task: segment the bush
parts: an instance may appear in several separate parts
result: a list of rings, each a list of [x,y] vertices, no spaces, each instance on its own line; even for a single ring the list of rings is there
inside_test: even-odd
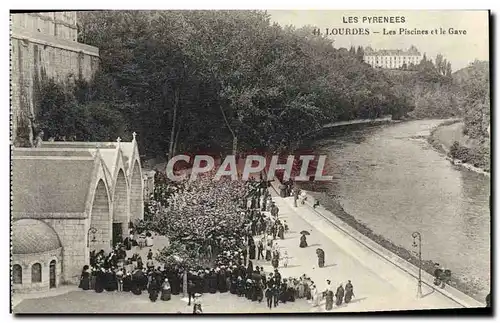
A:
[[[459,152],[460,146],[458,142],[459,141],[454,141],[454,142],[450,148],[449,155],[450,153],[450,157],[455,158],[457,158],[454,156],[458,156],[457,155],[458,150]]]
[[[123,125],[124,123],[122,116],[118,110],[106,103],[98,101],[86,101],[85,96],[80,93],[87,91],[85,83],[79,82],[75,85],[66,86],[50,80],[41,86],[41,97],[37,119],[39,123],[39,128],[44,132],[45,140],[52,138],[60,140],[101,141],[106,141],[111,140],[124,133]]]
[[[450,148],[449,155],[450,157],[472,165],[478,168],[481,168],[488,172],[490,168],[490,149],[486,146],[477,146],[470,148],[465,147],[461,146],[456,140]]]

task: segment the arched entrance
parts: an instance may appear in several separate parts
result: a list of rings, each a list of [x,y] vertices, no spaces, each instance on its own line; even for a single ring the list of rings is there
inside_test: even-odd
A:
[[[120,169],[117,176],[114,193],[113,220],[113,246],[122,241],[128,234],[128,230],[129,218],[128,214],[129,208],[127,196],[127,184],[124,173],[122,169]]]
[[[53,260],[50,262],[49,269],[49,288],[55,288],[56,286],[56,262],[57,261]]]
[[[22,274],[22,268],[19,264],[15,264],[14,266],[13,264],[13,284],[22,284],[22,279],[23,281]]]
[[[143,217],[144,206],[143,203],[143,183],[140,169],[139,165],[136,161],[132,170],[131,186],[130,195],[130,221],[133,222],[138,219],[142,219]]]
[[[88,244],[90,251],[97,250],[97,252],[102,249],[109,249],[111,242],[111,223],[109,205],[109,198],[104,181],[99,180],[94,196],[94,200],[92,205],[90,226],[88,234],[87,233]]]

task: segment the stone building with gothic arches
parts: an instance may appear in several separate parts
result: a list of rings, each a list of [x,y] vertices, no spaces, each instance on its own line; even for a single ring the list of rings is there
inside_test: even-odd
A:
[[[123,142],[119,139],[115,142],[42,142],[39,148],[13,148],[12,159],[11,198],[12,212],[12,279],[14,291],[42,290],[55,287],[64,282],[71,283],[78,282],[83,266],[89,264],[90,252],[102,250],[109,252],[114,245],[128,235],[130,223],[143,218],[144,206],[142,171],[135,134],[131,142]],[[40,249],[30,247],[36,244]],[[30,226],[30,230],[22,229]]]

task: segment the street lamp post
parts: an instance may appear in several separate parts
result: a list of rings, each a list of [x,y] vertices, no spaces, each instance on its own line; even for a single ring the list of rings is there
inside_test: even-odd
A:
[[[95,235],[96,234],[98,230],[92,227],[90,227],[87,234],[87,247],[90,247],[90,236],[91,232],[93,234],[92,241],[93,242],[97,241],[96,240]]]
[[[416,239],[418,238],[418,245],[419,249],[418,253],[419,259],[419,271],[418,282],[417,297],[420,298],[422,297],[422,278],[421,274],[422,270],[422,254],[421,250],[422,240],[421,234],[418,232],[414,232],[412,233],[413,241],[413,247],[417,247]]]

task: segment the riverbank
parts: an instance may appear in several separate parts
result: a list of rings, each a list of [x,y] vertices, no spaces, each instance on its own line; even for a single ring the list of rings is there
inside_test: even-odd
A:
[[[322,206],[328,211],[332,213],[338,218],[363,235],[401,258],[418,267],[419,263],[418,257],[412,252],[401,246],[397,245],[388,239],[374,232],[367,226],[363,223],[359,221],[353,216],[347,213],[339,202],[339,201],[323,193],[314,192],[308,191],[307,193],[319,201]],[[476,280],[466,280],[452,275],[450,286],[451,286],[480,302],[484,304],[484,292]],[[435,261],[422,259],[422,269],[431,275],[433,275]]]
[[[488,145],[482,144],[470,139],[462,133],[464,125],[460,120],[450,120],[442,123],[430,131],[430,134],[427,138],[428,143],[435,149],[447,156],[446,159],[455,165],[490,177],[490,154]]]

